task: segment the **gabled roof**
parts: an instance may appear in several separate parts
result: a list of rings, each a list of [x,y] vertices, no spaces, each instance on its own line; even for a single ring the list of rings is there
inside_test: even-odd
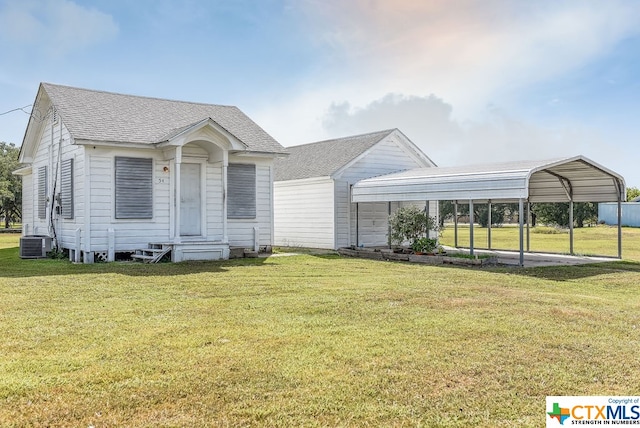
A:
[[[566,202],[571,198],[576,202],[601,202],[616,201],[620,198],[624,199],[625,187],[624,180],[622,176],[582,156],[576,157],[536,161],[522,161],[491,164],[436,168],[421,168],[372,178],[360,181],[353,186],[353,202],[432,200],[516,201],[520,198],[527,199],[531,202]]]
[[[289,157],[276,159],[274,166],[275,172],[275,181],[281,181],[320,177],[330,177],[349,165],[378,143],[393,133],[397,133],[403,136],[406,141],[413,145],[398,129],[389,129],[380,131],[364,134],[328,140],[288,147]],[[415,148],[416,156],[424,158],[426,164],[433,164],[419,149]]]
[[[272,153],[287,153],[285,149],[267,133],[235,106],[227,106],[179,101],[122,94],[77,88],[46,83],[41,83],[34,110],[38,107],[41,92],[44,92],[57,111],[59,116],[75,140],[115,143],[153,144],[166,141],[169,136],[175,135],[195,124],[210,119],[245,145],[249,151]]]

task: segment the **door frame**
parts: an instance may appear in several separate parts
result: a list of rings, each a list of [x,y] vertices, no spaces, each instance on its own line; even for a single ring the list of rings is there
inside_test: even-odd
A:
[[[200,231],[201,231],[200,235],[182,235],[180,229],[181,200],[180,195],[181,177],[177,175],[181,175],[181,171],[176,174],[176,178],[173,190],[176,203],[176,214],[173,219],[175,230],[175,239],[180,241],[193,239],[197,240],[206,239],[207,234],[206,209],[206,189],[207,164],[206,159],[184,156],[179,165],[186,164],[196,164],[200,165],[200,218],[201,224]]]

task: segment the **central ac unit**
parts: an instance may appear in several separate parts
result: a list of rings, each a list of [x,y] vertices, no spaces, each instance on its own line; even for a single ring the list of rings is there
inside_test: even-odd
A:
[[[20,258],[45,258],[51,250],[52,242],[52,238],[48,236],[26,236],[20,238]]]

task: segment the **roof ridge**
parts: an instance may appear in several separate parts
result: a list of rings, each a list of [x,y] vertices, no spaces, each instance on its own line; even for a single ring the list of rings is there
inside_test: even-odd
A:
[[[192,105],[213,106],[239,109],[238,107],[233,105],[215,104],[200,102],[193,102],[182,100],[166,98],[154,97],[150,96],[129,94],[118,92],[102,90],[97,90],[66,85],[56,84],[48,82],[42,82],[40,84],[55,87],[83,91],[93,93],[97,93],[127,97],[131,97],[152,100],[187,104]]]
[[[338,141],[369,136],[377,134],[382,134],[387,135],[392,132],[399,128],[392,128],[388,129],[379,131],[375,131],[367,133],[353,135],[344,137],[334,138],[301,144],[287,147],[288,148],[295,148],[324,143],[334,142]]]
[[[36,98],[46,95],[51,103],[59,110],[60,116],[73,138],[79,140],[108,142],[109,144],[128,143],[150,145],[182,128],[200,121],[210,119],[239,141],[246,145],[248,151],[271,153],[286,153],[286,149],[261,127],[236,106],[228,106],[134,95],[41,82]]]

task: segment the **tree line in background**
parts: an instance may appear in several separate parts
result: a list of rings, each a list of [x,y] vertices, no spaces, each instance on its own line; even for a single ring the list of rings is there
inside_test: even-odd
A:
[[[569,202],[565,203],[539,203],[531,204],[531,215],[532,225],[541,224],[565,228],[569,228]],[[498,227],[506,222],[518,222],[519,205],[515,203],[493,203],[491,207],[491,224]],[[598,223],[598,203],[574,203],[573,218],[575,227],[579,228]],[[445,221],[452,221],[454,214],[454,201],[439,201],[439,216],[440,226],[443,226]],[[489,213],[488,204],[474,204],[474,222],[483,227],[488,227]],[[640,197],[640,189],[631,186],[627,191],[627,201],[631,201],[635,198]],[[458,204],[458,216],[469,216],[469,204]]]
[[[19,168],[18,157],[20,149],[12,143],[0,142],[0,218],[4,223],[4,228],[9,228],[12,222],[21,222],[22,198],[22,184],[20,178],[12,173]]]

